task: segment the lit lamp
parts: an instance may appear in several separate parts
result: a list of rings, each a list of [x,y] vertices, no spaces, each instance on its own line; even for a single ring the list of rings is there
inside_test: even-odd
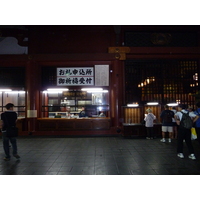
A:
[[[155,105],[158,105],[160,103],[156,102],[148,102],[147,105],[153,105],[151,106]]]
[[[131,104],[127,104],[128,107],[138,107],[140,105],[138,104],[135,103]]]
[[[4,93],[13,94],[25,94],[25,91],[7,91]]]
[[[80,90],[85,91],[88,93],[106,93],[109,91],[107,90],[103,90],[103,88],[83,88]]]
[[[64,88],[66,89],[62,88],[50,88],[45,91],[42,92],[45,93],[62,93],[64,91],[68,91],[69,89]]]
[[[11,89],[0,89],[0,92],[6,92],[13,91]]]
[[[102,91],[104,89],[100,88],[83,88],[80,90],[85,91]]]
[[[173,107],[174,106],[178,106],[178,103],[169,103],[166,105]]]

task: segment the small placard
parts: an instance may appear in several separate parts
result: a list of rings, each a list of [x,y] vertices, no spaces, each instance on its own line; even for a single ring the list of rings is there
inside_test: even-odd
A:
[[[37,118],[37,110],[27,110],[27,118]]]
[[[95,65],[95,86],[109,86],[109,65]]]

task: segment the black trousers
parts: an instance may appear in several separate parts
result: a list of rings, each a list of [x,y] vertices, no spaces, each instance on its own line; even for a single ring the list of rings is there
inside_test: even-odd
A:
[[[153,127],[146,127],[147,133],[147,137],[151,137],[150,138],[154,137],[154,131]]]
[[[197,135],[197,139],[200,145],[200,127],[195,127]]]
[[[6,137],[6,133],[4,130],[2,133],[3,146],[5,154],[7,158],[10,158],[10,153],[9,144],[9,140],[12,145],[12,151],[13,155],[17,154],[17,141],[15,137]]]
[[[187,129],[183,127],[179,126],[178,132],[177,145],[177,153],[183,153],[183,140],[185,140],[185,142],[188,148],[189,153],[192,154],[194,153],[194,149],[191,141],[191,129]]]

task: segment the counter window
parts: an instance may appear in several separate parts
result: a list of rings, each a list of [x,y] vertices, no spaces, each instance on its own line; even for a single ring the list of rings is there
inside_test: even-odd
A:
[[[55,91],[53,92],[43,91],[42,96],[42,117],[46,117],[53,118],[57,117],[61,118],[78,117],[83,107],[85,108],[86,116],[91,117],[95,117],[100,116],[100,114],[104,113],[104,116],[108,117],[109,113],[109,94],[107,90],[95,91],[89,91],[78,90],[74,91]]]

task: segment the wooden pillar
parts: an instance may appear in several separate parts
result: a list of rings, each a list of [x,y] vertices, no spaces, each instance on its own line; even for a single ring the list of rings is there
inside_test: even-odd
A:
[[[26,114],[28,129],[28,133],[31,135],[36,129],[36,120],[38,115],[39,107],[39,101],[40,83],[40,75],[37,63],[36,63],[33,61],[28,61],[26,67],[26,108]]]
[[[112,121],[114,126],[116,126],[117,130],[121,129],[121,128],[123,121],[122,116],[123,118],[122,112],[122,108],[121,110],[124,100],[124,75],[124,63],[126,59],[126,54],[130,52],[130,48],[129,47],[122,46],[118,46],[114,47],[109,47],[108,49],[108,53],[112,53],[115,54],[116,61],[113,61],[113,73],[111,77],[111,100],[110,104],[112,109],[111,116],[112,119],[114,117],[113,121]]]
[[[121,109],[122,104],[123,100],[123,81],[124,77],[123,70],[123,61],[118,60],[114,60],[116,61],[113,61],[111,72],[111,80],[110,99],[111,115],[112,123],[115,128],[116,126],[116,130],[120,127]]]

